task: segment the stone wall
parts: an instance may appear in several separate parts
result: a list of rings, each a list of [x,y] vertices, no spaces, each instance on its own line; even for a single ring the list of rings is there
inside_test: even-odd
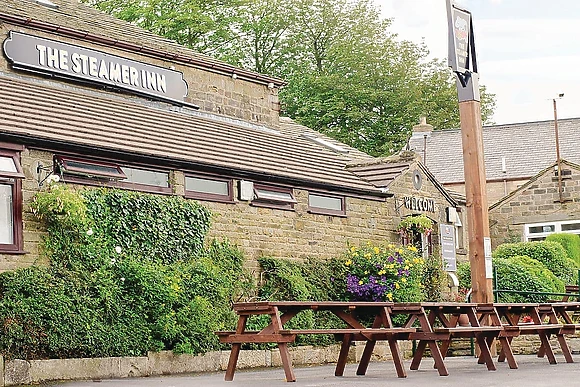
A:
[[[422,190],[415,190],[410,172],[406,172],[391,185],[395,196],[384,201],[350,197],[346,198],[347,217],[342,217],[313,214],[308,212],[308,191],[304,189],[294,189],[294,194],[297,201],[294,212],[253,206],[246,202],[240,201],[233,203],[201,202],[213,212],[211,231],[207,237],[227,238],[241,248],[245,255],[251,268],[257,268],[257,259],[262,256],[293,259],[318,258],[327,259],[340,256],[346,251],[348,244],[357,245],[368,242],[377,244],[393,242],[400,243],[399,235],[394,231],[402,217],[414,211],[408,210],[401,206],[402,197],[416,195],[434,200],[435,204],[435,212],[427,214],[437,222],[445,222],[445,209],[449,204],[439,190],[424,176]],[[40,177],[37,171],[37,165],[52,166],[52,153],[33,149],[27,149],[21,153],[21,161],[26,178],[23,182],[23,202],[24,250],[29,253],[22,255],[0,255],[0,271],[10,270],[31,265],[39,261],[39,244],[43,234],[42,227],[30,212],[28,204],[39,189],[39,182],[48,172],[43,170]],[[184,174],[180,171],[174,171],[172,179],[175,183],[174,190],[177,195],[184,195]]]
[[[552,167],[535,178],[494,207],[490,209],[490,229],[493,247],[502,243],[523,240],[525,224],[557,221],[576,220],[580,219],[580,169],[564,164],[563,170],[570,170],[570,175],[563,175],[562,182],[562,197],[565,201],[560,204],[558,189],[558,179]]]
[[[191,66],[141,55],[135,53],[77,40],[22,27],[13,27],[9,25],[0,23],[0,40],[4,40],[11,29],[37,36],[59,41],[105,52],[125,58],[139,61],[165,68],[172,68],[183,73],[184,78],[188,85],[188,94],[185,100],[190,103],[200,106],[201,111],[233,117],[257,124],[275,127],[279,126],[279,108],[278,89],[255,83],[208,71]],[[19,76],[48,80],[45,77],[22,71],[14,71],[3,56],[0,60],[0,73],[13,73]],[[100,86],[84,86],[80,83],[72,81],[67,86],[73,89],[86,90],[98,90]],[[132,99],[141,98],[133,95],[119,93],[115,95]],[[61,86],[63,81],[48,81]]]

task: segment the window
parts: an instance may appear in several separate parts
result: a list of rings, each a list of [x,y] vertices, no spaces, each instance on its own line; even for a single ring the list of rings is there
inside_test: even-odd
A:
[[[334,196],[318,194],[309,193],[308,201],[309,207],[308,211],[312,213],[318,214],[340,216],[346,216],[346,211],[345,198],[341,196]]]
[[[22,253],[22,204],[21,181],[24,177],[19,160],[19,154],[15,152],[0,150],[0,252],[5,253]]]
[[[223,179],[211,177],[185,176],[185,185],[186,197],[189,197],[197,199],[212,201],[233,202],[233,183],[231,179]]]
[[[66,156],[57,156],[55,159],[55,172],[61,174],[66,182],[95,185],[100,184],[108,186],[130,189],[149,192],[172,193],[169,182],[169,173],[165,171],[159,171],[150,169],[122,166],[117,163],[89,160]]]
[[[291,188],[269,186],[258,184],[254,184],[254,198],[251,203],[251,204],[255,206],[273,208],[287,210],[293,210],[296,202]]]
[[[575,220],[571,221],[551,222],[531,224],[526,224],[524,228],[524,235],[526,241],[540,241],[545,239],[549,235],[553,233],[568,232],[566,233],[580,234],[580,220]]]
[[[149,170],[130,167],[120,167],[126,176],[126,178],[122,182],[124,186],[128,183],[133,183],[139,185],[146,185],[159,187],[164,188],[169,188],[169,174],[166,172],[161,172]]]
[[[59,169],[61,174],[74,175],[82,176],[92,178],[115,179],[124,179],[127,177],[119,165],[114,164],[90,161],[73,158],[57,156],[56,159],[56,164]]]

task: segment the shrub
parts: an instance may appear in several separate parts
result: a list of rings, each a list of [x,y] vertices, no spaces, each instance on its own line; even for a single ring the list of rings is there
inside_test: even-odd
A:
[[[559,243],[565,249],[568,256],[571,259],[575,262],[577,267],[580,267],[580,235],[573,234],[567,233],[556,233],[548,235],[545,241],[555,242]]]
[[[575,263],[569,259],[564,249],[559,243],[546,241],[539,242],[525,242],[509,244],[502,244],[494,251],[493,256],[497,258],[507,258],[524,255],[534,259],[542,263],[558,278],[566,284],[570,284],[575,283],[576,279],[575,267]]]
[[[525,256],[515,256],[508,258],[493,257],[493,260],[496,276],[497,289],[502,290],[524,291],[535,292],[554,292],[559,293],[564,291],[564,283],[560,280],[540,262]],[[511,293],[501,293],[495,297],[498,302],[545,302],[552,297],[548,295],[530,295]],[[460,282],[460,288],[471,288],[470,268],[468,263],[460,263],[457,268],[457,272]]]
[[[443,269],[443,262],[439,254],[429,255],[425,262],[423,270],[421,283],[423,284],[424,301],[431,301],[435,302],[443,300],[443,287],[446,285],[447,281],[446,275]]]
[[[213,331],[233,328],[237,319],[231,308],[231,302],[254,290],[252,278],[244,268],[244,259],[239,250],[228,242],[211,241],[204,247],[205,234],[209,227],[209,211],[194,202],[174,197],[149,195],[144,193],[99,189],[77,192],[67,186],[51,185],[48,190],[38,193],[30,208],[46,224],[48,234],[42,250],[50,259],[50,267],[33,267],[0,274],[0,350],[6,357],[23,359],[144,355],[149,350],[173,350],[177,352],[201,353],[222,347]]]

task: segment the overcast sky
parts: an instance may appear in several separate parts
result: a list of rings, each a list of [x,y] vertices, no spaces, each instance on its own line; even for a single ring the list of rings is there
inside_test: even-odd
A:
[[[458,3],[471,11],[475,30],[475,42],[481,83],[487,86],[489,91],[496,94],[497,105],[493,119],[497,124],[523,122],[553,119],[553,106],[552,99],[565,92],[564,98],[557,101],[558,118],[580,117],[580,0],[462,0]],[[445,0],[374,0],[381,8],[383,16],[395,18],[391,30],[399,34],[400,38],[418,42],[424,39],[433,57],[447,59],[447,21]]]

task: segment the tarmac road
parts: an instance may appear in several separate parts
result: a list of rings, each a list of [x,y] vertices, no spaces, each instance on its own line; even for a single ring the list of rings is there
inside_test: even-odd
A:
[[[484,365],[478,365],[476,359],[471,357],[449,358],[445,360],[450,376],[440,377],[435,369],[432,369],[430,359],[424,359],[419,371],[408,371],[408,377],[404,379],[397,378],[393,364],[389,362],[371,362],[366,376],[356,376],[356,365],[352,364],[347,365],[344,377],[334,377],[334,365],[315,366],[306,368],[295,368],[296,382],[289,384],[285,382],[283,368],[272,368],[256,370],[243,370],[237,371],[233,382],[224,382],[224,372],[127,379],[84,381],[53,383],[43,384],[44,387],[215,387],[219,386],[238,387],[274,387],[278,386],[293,387],[316,387],[341,386],[358,387],[377,386],[402,387],[427,386],[431,387],[446,386],[477,387],[531,387],[564,386],[571,387],[580,386],[580,363],[566,364],[561,355],[556,359],[561,363],[551,366],[546,359],[528,355],[516,356],[520,369],[510,370],[506,363],[497,363],[497,371],[488,371]],[[410,363],[406,362],[407,370]]]

